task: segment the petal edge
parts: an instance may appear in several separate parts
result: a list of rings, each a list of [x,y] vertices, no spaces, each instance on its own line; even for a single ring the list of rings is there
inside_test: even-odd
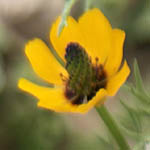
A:
[[[127,60],[125,60],[123,65],[119,72],[118,72],[113,76],[109,78],[111,79],[108,79],[108,83],[106,89],[108,93],[109,96],[114,96],[116,94],[120,87],[126,80],[130,73],[130,69],[126,61]]]
[[[50,83],[58,84],[62,84],[62,81],[60,77],[60,73],[61,73],[67,77],[67,75],[68,75],[66,71],[59,63],[55,58],[52,53],[51,53],[49,49],[43,41],[39,39],[35,39],[33,40],[28,42],[26,46],[25,47],[25,52],[35,72],[43,79],[49,82]]]

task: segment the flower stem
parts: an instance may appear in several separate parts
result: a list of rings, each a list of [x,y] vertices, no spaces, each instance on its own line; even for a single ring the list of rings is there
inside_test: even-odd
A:
[[[115,121],[107,110],[105,106],[103,105],[99,106],[101,107],[96,107],[96,109],[99,115],[102,119],[110,132],[116,141],[116,142],[120,148],[120,150],[130,150],[130,148],[128,144],[125,139],[121,133],[121,132]]]

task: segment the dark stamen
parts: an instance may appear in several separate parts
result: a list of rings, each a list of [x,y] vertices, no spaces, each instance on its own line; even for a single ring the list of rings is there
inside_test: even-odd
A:
[[[106,86],[106,74],[104,70],[102,65],[99,65],[99,60],[97,56],[95,59],[96,62],[94,66],[94,63],[93,65],[90,58],[87,54],[84,48],[82,47],[77,43],[69,43],[66,48],[66,52],[65,56],[66,62],[66,69],[69,75],[69,78],[66,82],[66,86],[65,95],[66,96],[68,100],[70,100],[72,104],[82,104],[84,100],[85,97],[87,97],[87,101],[91,100],[96,94],[97,91],[101,88],[105,88]]]
[[[61,73],[60,72],[60,76],[63,82],[66,82],[67,80],[67,78]]]

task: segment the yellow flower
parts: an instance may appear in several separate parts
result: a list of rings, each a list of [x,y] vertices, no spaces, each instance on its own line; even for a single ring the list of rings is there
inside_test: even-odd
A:
[[[114,96],[120,87],[126,80],[130,72],[130,70],[127,64],[126,59],[123,63],[122,67],[120,67],[122,61],[123,53],[123,45],[125,37],[124,31],[117,29],[112,29],[111,25],[105,16],[97,9],[95,8],[88,11],[81,16],[77,22],[71,17],[67,17],[67,26],[63,30],[59,37],[57,35],[58,28],[61,18],[60,16],[52,26],[50,34],[50,39],[52,44],[54,48],[65,63],[65,67],[62,66],[55,58],[52,54],[49,49],[44,42],[39,39],[35,39],[31,41],[27,44],[25,48],[25,52],[34,70],[41,78],[50,83],[54,83],[54,88],[40,86],[33,83],[25,79],[20,79],[18,84],[19,88],[31,94],[39,99],[38,106],[52,110],[58,112],[67,112],[84,113],[88,111],[96,105],[100,103],[101,105],[106,97],[107,96]]]

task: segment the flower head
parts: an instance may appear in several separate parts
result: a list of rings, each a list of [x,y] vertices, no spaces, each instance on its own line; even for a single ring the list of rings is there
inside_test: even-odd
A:
[[[95,8],[88,11],[81,16],[77,22],[71,17],[67,17],[67,26],[63,30],[59,37],[57,34],[58,28],[61,18],[60,16],[52,26],[50,34],[50,39],[54,48],[59,55],[65,63],[65,67],[62,66],[54,57],[49,49],[44,42],[39,39],[35,39],[31,41],[27,44],[25,48],[25,52],[34,70],[40,77],[46,81],[55,85],[54,88],[40,86],[33,83],[25,79],[20,79],[18,85],[21,89],[25,91],[30,93],[39,99],[38,106],[42,107],[59,112],[73,112],[84,113],[86,112],[99,103],[102,104],[106,96],[114,96],[120,87],[126,80],[130,72],[130,70],[125,59],[121,68],[121,65],[123,54],[123,45],[125,37],[124,31],[117,29],[112,29],[111,25],[105,16],[97,9]]]

